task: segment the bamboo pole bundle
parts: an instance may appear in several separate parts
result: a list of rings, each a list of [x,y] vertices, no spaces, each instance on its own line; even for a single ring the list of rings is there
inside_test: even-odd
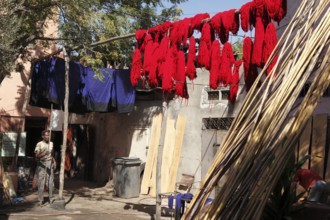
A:
[[[262,71],[248,94],[238,115],[235,119],[229,131],[222,147],[217,154],[206,176],[201,188],[197,193],[182,219],[259,219],[269,196],[273,188],[280,176],[294,148],[294,144],[321,97],[330,80],[329,67],[330,16],[328,0],[303,0]],[[202,213],[205,202],[209,195],[223,175],[230,169],[229,176],[223,187],[210,206]],[[310,77],[314,78],[313,84],[298,110],[295,107],[298,96],[303,86]],[[280,58],[269,76],[264,80],[262,76],[272,60],[277,51]],[[258,82],[262,83],[258,89]]]

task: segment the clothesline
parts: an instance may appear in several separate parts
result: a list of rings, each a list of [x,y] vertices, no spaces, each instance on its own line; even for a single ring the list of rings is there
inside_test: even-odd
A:
[[[112,42],[112,41],[124,39],[134,37],[135,35],[135,33],[131,33],[129,34],[118,36],[112,37],[105,40],[100,41],[90,44],[90,47],[95,47],[104,44]],[[44,56],[40,57],[37,59],[33,59],[34,62],[42,60],[50,57],[60,53],[61,51],[62,53],[62,48],[59,48],[59,49],[51,53]],[[201,23],[210,22],[211,20],[211,18],[209,18],[202,20]],[[230,34],[230,36],[232,36],[244,38],[246,36],[242,35],[234,35]],[[235,13],[237,14],[241,13],[237,9]]]
[[[101,41],[96,42],[91,44],[90,47],[94,47],[111,42],[111,41],[123,39],[130,38],[135,36],[135,33],[130,33],[132,34],[128,34],[120,36],[112,37],[108,39]],[[208,18],[201,21],[202,24],[208,22],[212,21],[211,20],[211,18]],[[243,38],[246,36],[240,35],[231,35],[230,33],[230,36],[242,37]],[[236,14],[238,13],[239,15],[239,10],[236,10]]]

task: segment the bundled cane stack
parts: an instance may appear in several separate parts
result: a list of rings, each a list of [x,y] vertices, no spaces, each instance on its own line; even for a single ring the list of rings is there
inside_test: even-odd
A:
[[[270,55],[262,71],[266,72],[270,64],[275,66],[268,74],[266,80],[261,77],[265,74],[260,74],[251,88],[244,102],[243,106],[232,125],[224,142],[217,154],[212,165],[209,170],[200,189],[195,195],[193,200],[182,219],[260,219],[264,208],[272,190],[278,180],[295,148],[295,144],[307,121],[313,112],[324,91],[328,87],[330,80],[330,61],[329,57],[330,51],[330,2],[326,0],[303,0],[274,50]],[[219,181],[227,172],[228,178],[220,192],[208,207],[204,207],[205,202]],[[297,108],[297,98],[308,78],[314,80],[307,94]],[[276,53],[278,53],[277,62],[272,64]]]

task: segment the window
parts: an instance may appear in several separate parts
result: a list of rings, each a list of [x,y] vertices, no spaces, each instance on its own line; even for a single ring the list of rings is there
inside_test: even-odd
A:
[[[209,101],[214,100],[219,100],[219,91],[217,90],[213,91],[208,91],[208,99]]]
[[[230,90],[221,90],[221,99],[224,100],[229,100],[230,94]]]

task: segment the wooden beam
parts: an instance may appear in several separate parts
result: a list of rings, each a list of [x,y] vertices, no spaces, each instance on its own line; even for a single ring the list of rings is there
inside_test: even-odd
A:
[[[173,158],[173,154],[175,142],[175,120],[168,117],[165,135],[165,140],[163,150],[162,158],[161,175],[161,193],[165,193],[168,192],[168,181],[170,169],[170,165]]]
[[[153,117],[151,131],[151,135],[149,143],[149,148],[147,153],[147,157],[145,167],[144,173],[141,184],[141,194],[148,194],[149,192],[149,184],[152,177],[152,173],[156,174],[155,173],[155,170],[153,173],[153,169],[156,155],[155,154],[155,150],[158,146],[160,134],[160,129],[162,117],[162,115],[160,114]]]
[[[181,152],[184,134],[184,131],[187,118],[184,116],[179,115],[177,121],[176,125],[175,146],[173,151],[173,155],[171,160],[172,162],[169,169],[168,186],[167,191],[172,192],[175,190],[175,184],[176,182],[179,165],[180,160],[181,156]]]

